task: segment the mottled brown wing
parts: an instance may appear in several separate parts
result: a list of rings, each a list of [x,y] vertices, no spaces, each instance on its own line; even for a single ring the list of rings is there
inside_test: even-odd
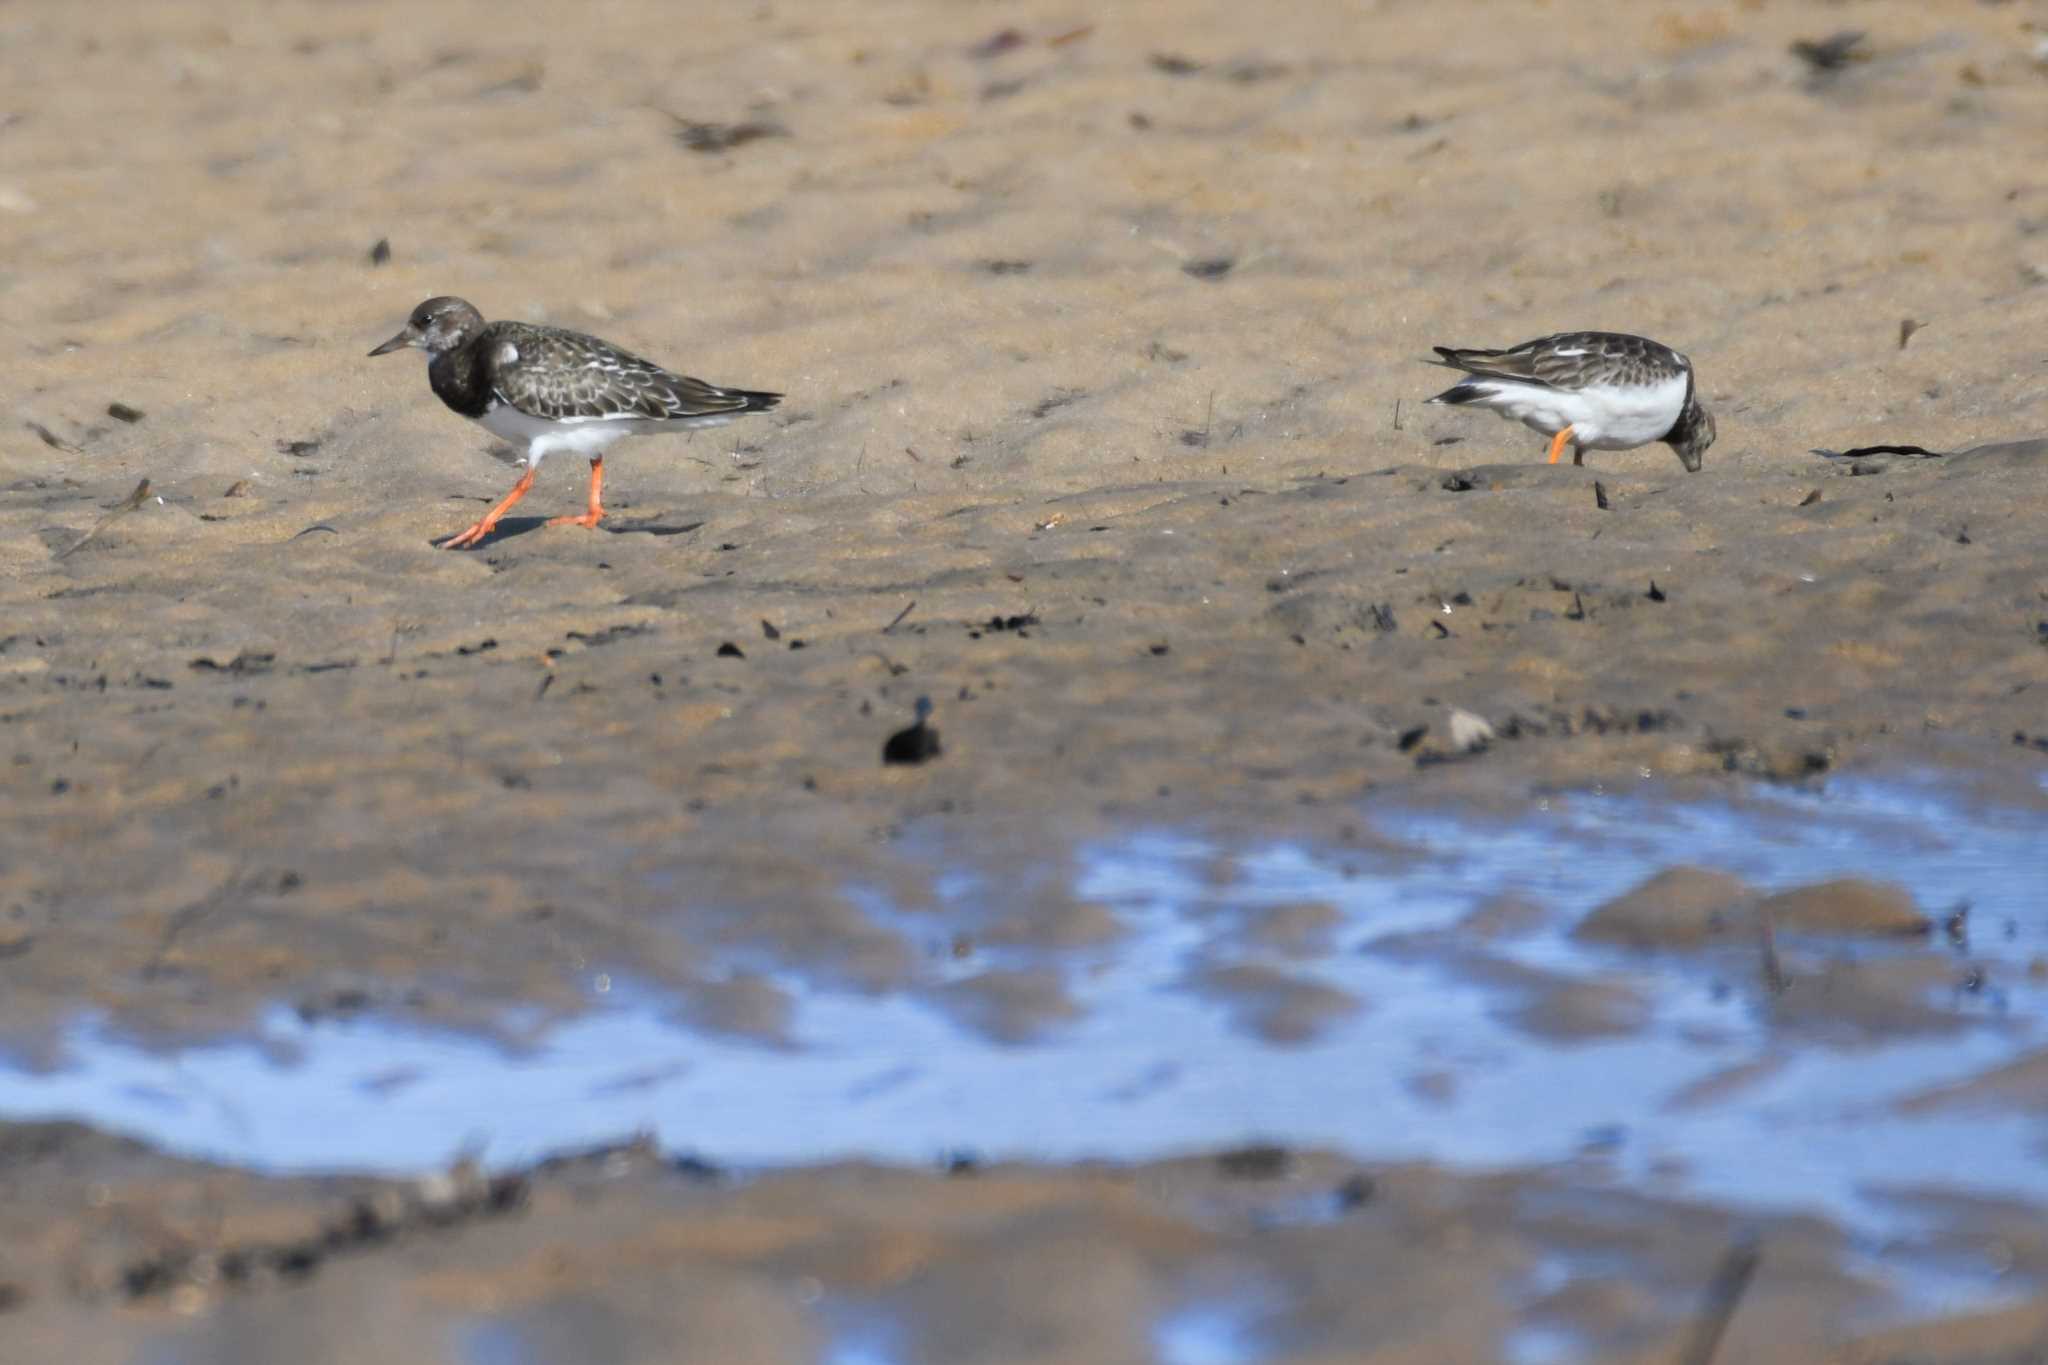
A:
[[[1528,383],[1543,384],[1549,382],[1540,377],[1536,367],[1540,348],[1555,338],[1546,337],[1505,349],[1467,348],[1437,346],[1433,348],[1440,358],[1436,363],[1477,377],[1510,379]]]
[[[1659,343],[1631,334],[1580,332],[1549,335],[1500,350],[1435,347],[1444,364],[1480,378],[1495,378],[1565,390],[1581,389],[1597,383],[1650,384],[1674,374],[1686,373],[1690,366],[1682,355]]]
[[[495,391],[501,400],[532,416],[565,422],[630,420],[679,421],[772,408],[779,395],[724,388],[667,370],[597,338],[560,329],[495,323],[488,341]]]

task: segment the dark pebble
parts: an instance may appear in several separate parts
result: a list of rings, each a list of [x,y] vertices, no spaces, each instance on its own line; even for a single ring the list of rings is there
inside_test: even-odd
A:
[[[1217,1159],[1218,1170],[1225,1176],[1234,1179],[1272,1179],[1284,1176],[1291,1168],[1294,1159],[1288,1149],[1276,1144],[1258,1143],[1220,1153]]]
[[[883,746],[882,761],[885,766],[900,765],[918,765],[939,757],[942,750],[938,731],[926,722],[933,711],[929,697],[919,697],[915,705],[915,720],[911,725],[890,735]]]

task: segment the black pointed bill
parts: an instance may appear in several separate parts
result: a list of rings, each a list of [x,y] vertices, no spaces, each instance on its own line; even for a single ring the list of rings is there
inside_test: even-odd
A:
[[[414,345],[417,333],[408,327],[367,353],[372,357],[387,354]]]

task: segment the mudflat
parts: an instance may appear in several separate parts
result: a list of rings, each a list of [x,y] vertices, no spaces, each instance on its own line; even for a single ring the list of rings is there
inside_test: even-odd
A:
[[[969,850],[1041,934],[1088,933],[1087,915],[1049,890],[1081,841],[1145,825],[1344,839],[1361,798],[1514,806],[1540,791],[1649,783],[1689,790],[1932,762],[2013,801],[2036,802],[2048,730],[2048,182],[2032,168],[2048,90],[2029,17],[2013,6],[1908,4],[1125,6],[859,4],[691,10],[629,0],[578,13],[416,3],[14,5],[0,20],[0,355],[0,1036],[27,1065],[50,1065],[81,1010],[154,1047],[235,1034],[272,1004],[495,1031],[510,1011],[578,1012],[597,972],[631,972],[705,1028],[775,1042],[792,1006],[783,977],[888,992],[927,971],[924,946],[867,913],[846,887],[933,904],[932,844]],[[1156,1266],[1253,1233],[1096,1191],[1154,1175],[1024,1167],[991,1184],[829,1168],[706,1193],[731,1236],[690,1250],[659,1160],[634,1158],[605,1187],[603,1244],[656,1280],[707,1255],[760,1295],[829,1253],[892,1285],[964,1233],[1006,1189],[1002,1283],[1073,1268],[1075,1246],[1123,1264],[1083,1276],[1111,1316]],[[557,455],[499,534],[469,553],[436,548],[511,486],[503,448],[434,399],[415,356],[365,358],[421,298],[447,292],[500,316],[580,328],[712,382],[787,393],[780,409],[720,430],[615,447],[600,530],[539,524],[582,506],[582,463]],[[1575,327],[1641,332],[1689,353],[1720,436],[1695,475],[1660,445],[1546,467],[1541,437],[1484,413],[1423,406],[1445,377],[1419,363],[1433,344],[1500,345]],[[210,1172],[74,1134],[75,1185],[7,1159],[52,1193],[3,1265],[51,1349],[142,1331],[119,1296],[65,1271],[114,1169],[329,1217],[323,1186]],[[1137,1338],[1057,1335],[989,1300],[976,1347],[924,1344],[917,1359],[1146,1359]],[[1416,1241],[1393,1216],[1327,1250],[1350,1286]],[[370,1256],[294,1290],[351,1324],[363,1274],[413,1275]],[[504,1227],[538,1248],[581,1203],[546,1184]],[[1482,1245],[1515,1232],[1482,1178],[1421,1170],[1476,1208]],[[1394,1306],[1467,1293],[1459,1234]],[[802,1358],[737,1301],[729,1360]],[[881,759],[926,696],[942,752],[916,766]],[[424,1251],[444,1279],[495,1245],[479,1221]],[[262,1317],[269,1299],[205,1280],[187,1309]],[[1832,67],[1791,51],[1850,22],[1868,35]],[[1374,1359],[1490,1358],[1494,1345],[1410,1344]],[[915,1233],[860,1223],[869,1201],[930,1211]],[[1285,1358],[1348,1358],[1364,1337],[1334,1327]],[[1696,1266],[1711,1271],[1728,1215],[1697,1210]],[[499,1268],[490,1311],[555,1291]],[[747,1203],[804,1190],[801,1235]],[[617,1313],[633,1279],[604,1273],[577,1283]],[[1961,1360],[1982,1322],[1912,1349]],[[1602,1308],[1671,1333],[1683,1314]],[[306,1359],[365,1359],[344,1334]],[[248,1342],[192,1358],[266,1359]],[[1884,444],[1941,453],[1824,456]]]

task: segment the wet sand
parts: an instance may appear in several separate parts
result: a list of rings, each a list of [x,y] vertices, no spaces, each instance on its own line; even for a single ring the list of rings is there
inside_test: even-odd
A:
[[[10,1341],[30,1358],[302,1361],[717,1360],[1145,1361],[1194,1359],[1476,1361],[1563,1350],[1567,1359],[1668,1362],[1713,1319],[1706,1285],[1757,1243],[1767,1248],[1721,1340],[1726,1359],[1763,1361],[2024,1360],[2048,1330],[2040,1305],[2009,1305],[1940,1327],[1879,1327],[1884,1294],[1861,1249],[1819,1219],[1758,1218],[1601,1188],[1594,1159],[1584,1169],[1465,1177],[1422,1166],[1367,1167],[1325,1154],[1258,1148],[1138,1167],[957,1167],[946,1173],[845,1165],[749,1178],[627,1145],[488,1179],[458,1170],[411,1182],[348,1180],[258,1182],[238,1173],[164,1160],[73,1127],[3,1128]],[[2010,1273],[2039,1275],[2048,1263],[2040,1222],[1964,1209],[1963,1232],[1934,1249],[1956,1266],[1994,1251]]]
[[[2009,5],[1478,6],[1416,2],[1266,14],[1223,4],[783,7],[691,15],[629,2],[568,26],[553,11],[463,4],[14,6],[0,20],[0,286],[11,420],[0,448],[0,1037],[36,1065],[81,1007],[161,1046],[243,1028],[267,1004],[497,1028],[509,1006],[578,1010],[593,974],[625,964],[709,1027],[772,1040],[788,1008],[761,963],[859,991],[905,981],[919,951],[846,898],[857,882],[913,907],[934,895],[918,845],[970,850],[1034,923],[1088,927],[1059,891],[1077,839],[1150,824],[1344,838],[1360,797],[1512,804],[1554,788],[1802,779],[1847,768],[1935,763],[2032,801],[2048,739],[2047,451],[2047,184],[2022,154],[2048,110],[2028,17]],[[583,470],[559,456],[500,535],[473,554],[433,548],[512,484],[488,437],[441,408],[412,358],[364,359],[422,297],[451,291],[498,315],[584,327],[712,381],[787,392],[782,410],[720,431],[617,448],[602,532],[538,526],[581,505]],[[1661,446],[1548,469],[1539,437],[1482,413],[1431,408],[1430,344],[1496,344],[1579,326],[1644,332],[1691,353],[1721,438],[1692,476]],[[925,766],[883,768],[880,749],[929,695],[945,752]],[[51,1286],[55,1252],[29,1275],[58,1333],[124,1330]],[[1869,58],[1817,76],[1786,49],[1853,22]],[[1832,462],[1811,451],[1903,442],[1962,455]],[[1483,753],[1451,743],[1454,708],[1494,727]]]

